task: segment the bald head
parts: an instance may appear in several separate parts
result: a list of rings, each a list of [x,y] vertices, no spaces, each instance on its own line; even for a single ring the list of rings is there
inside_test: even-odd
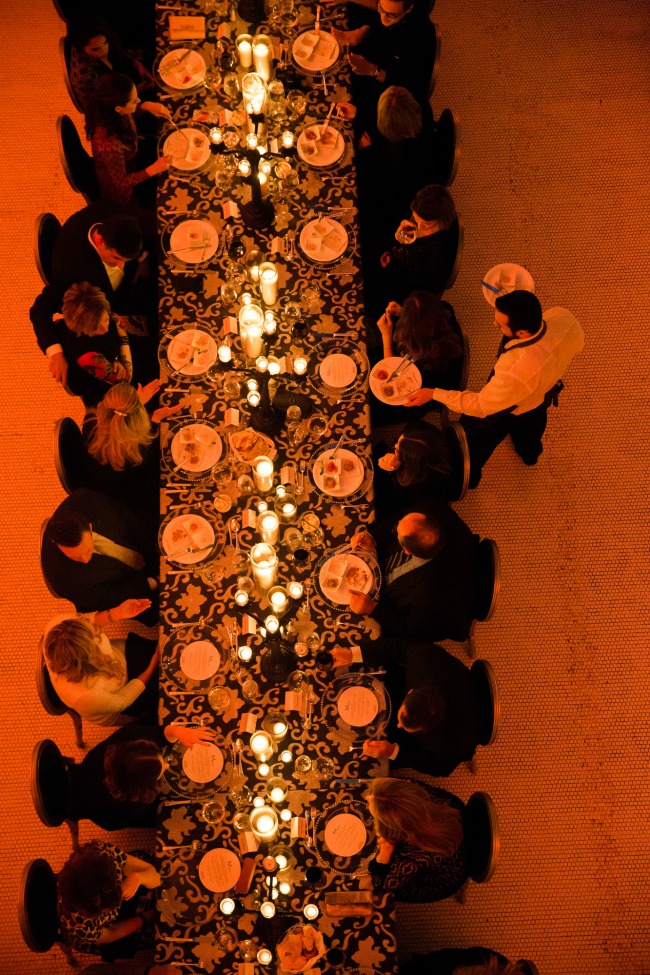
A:
[[[443,535],[441,526],[435,518],[419,512],[413,512],[404,516],[397,525],[398,538],[403,549],[410,554],[418,558],[429,559],[439,550],[443,542]]]

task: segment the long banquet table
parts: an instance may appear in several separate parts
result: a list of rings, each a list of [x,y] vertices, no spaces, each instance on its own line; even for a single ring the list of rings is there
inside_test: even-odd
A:
[[[220,293],[232,257],[221,244],[226,226],[222,203],[246,201],[251,189],[236,177],[226,192],[213,182],[217,156],[198,174],[169,174],[158,187],[158,220],[163,242],[167,223],[181,213],[207,218],[220,236],[216,254],[199,267],[162,259],[159,276],[163,404],[182,403],[182,411],[161,428],[161,723],[175,721],[212,728],[217,748],[202,752],[211,768],[190,770],[185,748],[169,747],[157,831],[161,887],[157,936],[157,961],[177,963],[182,970],[252,974],[257,949],[270,949],[258,969],[280,967],[274,948],[287,927],[306,920],[302,910],[309,902],[319,909],[316,925],[328,949],[342,948],[342,957],[321,958],[316,966],[391,973],[395,966],[394,918],[390,895],[367,897],[367,913],[340,917],[328,914],[328,893],[372,889],[366,863],[374,851],[374,832],[362,794],[377,765],[362,755],[361,745],[390,711],[374,675],[351,679],[319,667],[317,651],[359,636],[359,619],[321,590],[322,567],[373,515],[360,265],[356,242],[356,202],[351,132],[335,119],[347,142],[338,166],[320,172],[292,157],[299,185],[288,189],[271,176],[271,199],[286,194],[288,207],[267,230],[247,229],[237,217],[228,221],[247,251],[256,246],[279,270],[279,301],[272,306],[279,328],[267,341],[265,354],[277,357],[285,368],[276,380],[282,390],[308,395],[314,413],[326,420],[326,430],[311,428],[300,442],[290,442],[286,426],[275,434],[272,489],[261,492],[249,483],[250,468],[229,447],[230,434],[249,425],[248,380],[264,380],[241,351],[241,339],[232,333],[233,360],[193,376],[171,367],[166,355],[170,340],[183,328],[200,328],[221,345],[229,315],[236,319],[240,305]],[[280,513],[295,498],[297,517],[279,527],[277,584],[301,583],[286,608],[275,603],[280,629],[274,637],[267,589],[250,585],[249,549],[260,540],[254,523],[265,506]],[[351,241],[341,260],[326,267],[309,260],[297,244],[304,222],[324,213],[343,219]],[[324,449],[333,449],[342,438],[363,464],[359,489],[335,498],[317,487],[313,469]],[[308,106],[293,131],[324,118],[331,103],[349,99],[347,66],[341,58],[327,75],[301,79]],[[171,445],[185,427],[198,422],[217,432],[223,453],[215,467],[201,474],[184,469]],[[218,118],[224,93],[209,77],[199,90],[167,97],[175,122],[183,127],[198,109]],[[340,693],[360,683],[379,695],[380,712],[368,727],[349,726],[340,716]],[[367,827],[362,849],[352,855],[332,854],[324,835],[333,817],[352,812]],[[170,521],[205,517],[213,534],[207,549],[180,555],[169,541]],[[257,858],[249,893],[233,894],[232,857],[219,853],[206,888],[207,854],[214,850],[234,852],[239,860]],[[319,367],[328,354],[343,352],[357,363],[357,377],[343,388],[328,386]],[[268,842],[247,828],[257,800],[276,813],[279,828]],[[251,729],[270,730],[273,750],[264,767],[250,748]],[[198,45],[212,58],[221,19],[208,4],[206,40]],[[168,4],[158,6],[158,54],[168,51]],[[283,868],[272,880],[261,865],[264,856],[275,851]],[[294,328],[285,314],[287,302],[301,301],[302,328]],[[297,355],[309,361],[305,378],[294,377],[290,365]],[[313,24],[314,8],[300,7],[298,32]],[[294,554],[285,540],[295,528],[303,535]],[[199,664],[180,657],[189,645],[203,655]],[[322,30],[338,16],[335,9],[323,13]],[[317,282],[319,295],[300,295],[309,282]],[[234,900],[234,913],[223,914],[221,899]],[[271,901],[275,916],[266,919],[260,907]],[[231,45],[236,34],[253,28],[233,23]],[[372,584],[381,582],[375,567]]]

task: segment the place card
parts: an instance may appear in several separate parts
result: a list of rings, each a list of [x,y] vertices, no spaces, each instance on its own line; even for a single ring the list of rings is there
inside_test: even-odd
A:
[[[237,963],[238,975],[254,975],[255,971],[255,967],[254,963],[248,962]]]
[[[282,467],[280,471],[280,480],[282,484],[295,484],[296,478],[296,467],[292,464],[287,464]]]
[[[242,528],[250,528],[255,529],[257,524],[257,512],[252,508],[245,508],[242,512]]]
[[[284,244],[283,239],[277,236],[272,239],[270,245],[270,254],[284,254]],[[275,150],[271,149],[270,151],[277,151],[277,149]]]
[[[305,704],[305,695],[303,692],[295,691],[287,691],[285,694],[284,711],[290,711],[294,710],[302,712]]]
[[[304,817],[294,817],[291,819],[290,830],[291,839],[302,838],[306,838],[306,821]]]
[[[242,855],[253,852],[253,853],[257,851],[259,847],[259,843],[255,835],[252,830],[249,830],[239,834],[238,839],[240,851]]]
[[[168,24],[169,40],[174,41],[187,39],[190,40],[203,40],[206,36],[205,17],[201,16],[183,16],[170,14]]]
[[[233,852],[224,848],[209,850],[203,857],[199,864],[199,877],[202,883],[207,889],[217,893],[223,893],[234,887],[241,873],[241,866],[238,856]]]
[[[217,125],[219,121],[219,112],[211,111],[204,109],[195,109],[192,114],[192,120],[197,122],[208,123],[212,125]]]
[[[220,111],[218,119],[219,119],[219,123],[222,127],[226,125],[232,124],[232,110],[226,109],[225,108]]]
[[[275,154],[279,154],[279,144],[277,138],[272,138],[269,142],[269,151]],[[277,240],[279,238],[274,238]]]
[[[239,727],[239,732],[240,734],[244,733],[251,734],[256,730],[257,720],[257,716],[251,712],[245,712],[240,716]]]
[[[218,39],[225,38],[230,39],[232,35],[233,26],[230,22],[224,21],[219,26],[217,30],[217,35],[216,35]]]
[[[238,205],[233,201],[228,201],[222,205],[222,212],[225,219],[238,219],[240,214]]]
[[[221,332],[222,335],[231,334],[238,335],[238,319],[234,316],[226,316],[223,320],[223,324]]]
[[[233,407],[225,410],[224,415],[224,424],[227,426],[238,426],[240,421],[240,413],[238,409]]]
[[[254,617],[248,615],[244,615],[242,621],[241,627],[241,631],[242,635],[254,635],[257,631],[257,623]]]

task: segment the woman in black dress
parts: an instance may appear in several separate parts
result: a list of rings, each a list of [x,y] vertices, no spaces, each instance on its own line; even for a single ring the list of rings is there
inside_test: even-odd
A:
[[[449,486],[452,469],[448,444],[444,434],[437,428],[423,420],[415,420],[405,425],[397,441],[393,452],[387,452],[385,444],[377,445],[378,458],[375,479],[375,502],[377,518],[382,520],[401,510],[412,509],[424,498],[435,497],[449,499]]]

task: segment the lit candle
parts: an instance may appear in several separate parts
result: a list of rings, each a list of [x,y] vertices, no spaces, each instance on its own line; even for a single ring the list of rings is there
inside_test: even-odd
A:
[[[278,787],[276,787],[271,790],[270,795],[271,800],[276,803],[280,803],[284,800],[285,794],[283,790]]]
[[[297,657],[302,658],[308,655],[308,648],[306,643],[302,642],[297,642],[294,647],[294,651]]]
[[[271,172],[271,163],[267,160],[261,160],[259,164],[259,171],[268,177]]]
[[[264,624],[266,629],[269,634],[274,634],[278,631],[279,627],[279,621],[274,615],[270,615],[265,618]]]
[[[252,295],[248,292],[242,292],[240,299],[242,305],[252,305],[253,300]],[[240,318],[240,326],[241,324],[241,316]]]
[[[268,776],[270,771],[270,767],[267,763],[263,763],[258,766],[258,772],[260,776],[264,777]]]
[[[247,386],[248,390],[259,390],[259,385],[258,380],[254,378],[249,378],[247,381]]]
[[[289,582],[288,589],[289,595],[294,599],[300,599],[303,594],[303,586],[300,582],[296,581]]]
[[[239,589],[235,593],[234,598],[237,605],[241,607],[245,606],[249,600],[249,596],[247,592],[243,590]]]
[[[253,57],[255,72],[261,76],[267,83],[270,79],[271,69],[271,46],[270,39],[267,35],[259,34],[255,36],[253,44]]]
[[[279,360],[275,357],[269,355],[268,362],[268,370],[270,375],[274,376],[279,374],[281,370],[281,366]]]
[[[243,338],[243,350],[246,356],[250,358],[257,358],[261,353],[263,346],[263,328],[259,325],[249,325]]]
[[[287,729],[287,724],[281,721],[277,721],[273,726],[272,731],[273,736],[278,738],[283,737]]]
[[[287,491],[284,485],[280,484],[276,489],[276,497],[280,499],[284,497],[287,493]]]
[[[242,176],[247,177],[251,174],[251,165],[248,159],[240,159],[239,166],[239,171]]]
[[[269,796],[272,802],[276,803],[280,803],[284,801],[288,788],[288,783],[279,777],[275,777],[270,779],[267,786]]]
[[[209,131],[209,137],[211,141],[214,145],[220,145],[223,141],[223,136],[221,128],[214,126]]]
[[[265,802],[262,796],[256,796],[253,800],[253,807],[260,807],[264,806]]]
[[[275,334],[277,326],[274,314],[272,311],[266,311],[264,318],[264,326],[263,326],[265,334]]]
[[[267,197],[269,189],[268,182],[268,178],[263,172],[259,172],[258,177],[262,198]]]
[[[251,407],[256,408],[259,404],[261,398],[259,392],[252,390],[247,395],[247,402]]]
[[[278,271],[276,266],[270,262],[265,262],[260,265],[260,279],[262,298],[265,304],[272,305],[276,303],[278,295]]]
[[[289,524],[295,521],[297,514],[297,504],[294,498],[290,494],[285,494],[280,503],[279,510],[279,517],[282,524]]]
[[[253,39],[251,35],[247,34],[237,36],[236,43],[240,67],[246,69],[251,68],[253,57],[253,50],[252,45]]]
[[[287,749],[282,752],[280,756],[281,761],[286,764],[293,760],[293,756],[291,751]]]
[[[250,745],[255,755],[258,762],[265,763],[270,759],[273,753],[273,741],[270,734],[261,730],[252,734],[250,740]]]
[[[261,948],[257,954],[257,959],[260,964],[266,966],[271,964],[273,957],[272,953],[269,949],[265,948]]]
[[[280,813],[280,817],[282,821],[287,822],[291,821],[292,816],[292,812],[288,809],[283,809]]]
[[[253,133],[249,133],[246,137],[246,144],[249,149],[253,149],[257,147],[258,143],[258,137]]]
[[[281,134],[281,141],[282,145],[285,149],[289,149],[293,147],[294,141],[294,135],[291,131],[287,130]]]
[[[219,908],[222,914],[226,915],[230,915],[234,913],[235,907],[235,902],[232,898],[228,897],[223,897],[219,904]]]
[[[254,459],[253,464],[253,474],[255,483],[258,490],[262,492],[270,492],[273,488],[273,463],[271,459],[262,455]]]
[[[265,513],[268,509],[268,503],[264,501],[259,501],[257,504],[257,509],[260,514]]]
[[[276,811],[271,807],[264,805],[260,807],[254,808],[251,814],[251,826],[254,833],[261,838],[266,840],[272,839],[277,831],[278,825],[278,819]]]
[[[308,364],[308,360],[303,356],[297,356],[293,361],[293,370],[296,375],[302,376],[306,373]]]
[[[247,293],[242,293],[241,298],[242,306],[239,311],[238,316],[239,332],[243,342],[250,327],[262,328],[264,320],[264,314],[260,306],[252,303],[251,296]]]
[[[284,896],[288,896],[292,893],[294,888],[289,882],[285,881],[281,881],[279,885],[279,892]]]
[[[271,511],[266,511],[258,521],[258,530],[261,540],[273,546],[277,542],[279,535],[279,520],[277,514]]]
[[[278,854],[275,858],[278,865],[279,870],[282,871],[287,867],[288,861],[284,854]]]
[[[230,362],[232,357],[232,351],[230,345],[225,342],[219,346],[218,351],[218,357],[220,362],[225,364]]]
[[[320,912],[316,904],[309,903],[304,906],[303,912],[306,919],[312,921],[318,917]]]
[[[257,586],[263,590],[268,590],[274,585],[277,575],[278,558],[272,545],[264,542],[260,542],[252,546],[250,555],[252,572]]]
[[[238,659],[244,663],[248,663],[251,661],[253,653],[251,648],[246,645],[238,647]]]
[[[260,912],[262,916],[269,919],[275,916],[276,910],[275,905],[270,901],[266,901],[262,903],[260,908]]]
[[[261,113],[266,96],[266,85],[264,80],[258,73],[250,72],[242,78],[241,87],[244,103],[247,113]]]
[[[274,615],[280,616],[287,610],[289,603],[288,596],[285,590],[281,587],[275,587],[269,594],[269,600],[273,609]],[[276,519],[279,527],[279,521],[276,514]]]

